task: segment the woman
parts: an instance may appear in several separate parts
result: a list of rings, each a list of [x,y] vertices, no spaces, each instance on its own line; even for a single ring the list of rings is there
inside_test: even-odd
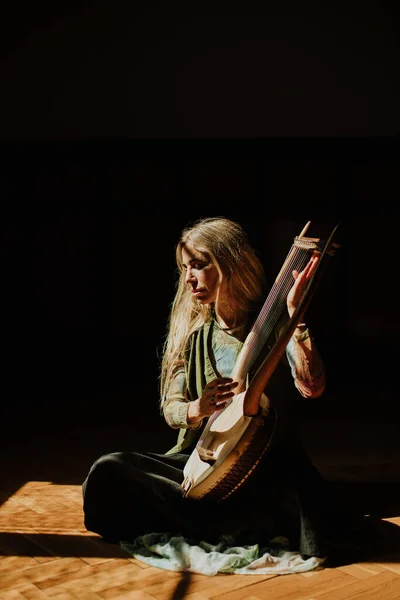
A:
[[[266,284],[262,265],[240,224],[222,217],[202,219],[184,230],[175,251],[179,278],[175,297],[171,309],[161,366],[161,410],[168,425],[179,430],[177,444],[165,454],[130,452],[117,452],[100,457],[93,465],[83,485],[85,522],[87,528],[114,542],[131,539],[150,532],[174,531],[196,539],[217,540],[221,535],[236,534],[235,543],[245,543],[278,534],[288,535],[303,557],[325,557],[326,551],[322,544],[319,518],[324,491],[322,478],[310,461],[297,436],[290,409],[284,407],[283,398],[289,397],[286,374],[303,397],[316,398],[323,393],[326,381],[324,365],[309,330],[304,323],[299,323],[287,345],[285,356],[274,373],[271,390],[280,396],[279,426],[271,447],[248,482],[223,502],[195,500],[183,495],[183,470],[208,418],[234,395],[238,383],[230,378],[236,358],[266,296]],[[293,316],[319,258],[313,257],[302,272],[293,271],[293,285],[286,300],[288,316]]]

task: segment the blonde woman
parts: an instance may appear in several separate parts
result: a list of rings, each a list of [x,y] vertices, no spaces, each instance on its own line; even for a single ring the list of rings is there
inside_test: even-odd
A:
[[[325,368],[312,335],[304,323],[299,324],[287,345],[285,354],[274,374],[269,391],[279,396],[279,428],[271,448],[249,482],[221,503],[184,497],[182,486],[184,467],[209,417],[234,395],[237,384],[230,376],[240,349],[266,297],[266,283],[262,264],[240,224],[222,216],[202,219],[185,228],[176,247],[176,260],[179,276],[170,313],[160,369],[160,409],[168,425],[179,431],[176,444],[162,455],[149,452],[116,452],[102,456],[93,464],[83,485],[85,526],[111,542],[132,539],[146,533],[167,531],[215,542],[221,535],[236,534],[236,543],[258,542],[275,534],[288,535],[292,545],[304,556],[324,557],[326,552],[321,535],[320,512],[325,501],[324,480],[310,461],[296,431],[294,413],[284,402],[297,390],[304,398],[317,398],[323,393],[326,383]],[[312,258],[302,272],[293,271],[293,285],[286,299],[288,317],[293,315],[318,259]]]

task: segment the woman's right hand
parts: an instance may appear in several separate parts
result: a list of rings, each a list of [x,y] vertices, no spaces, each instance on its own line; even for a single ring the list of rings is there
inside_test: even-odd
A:
[[[206,384],[201,397],[196,400],[189,403],[188,413],[187,418],[188,424],[193,425],[199,422],[204,418],[210,416],[215,412],[225,407],[229,399],[235,395],[234,389],[239,383],[228,377],[218,377]]]

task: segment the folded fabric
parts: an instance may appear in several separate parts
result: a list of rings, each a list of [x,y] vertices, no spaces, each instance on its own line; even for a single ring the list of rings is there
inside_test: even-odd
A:
[[[230,545],[223,539],[215,545],[202,541],[198,542],[182,536],[165,533],[150,533],[139,537],[132,541],[121,541],[120,544],[123,549],[134,557],[152,566],[173,571],[188,571],[212,576],[220,573],[243,574],[284,574],[299,573],[313,570],[324,564],[325,558],[313,557],[303,559],[300,553],[288,550],[288,540],[283,537],[276,537],[269,542],[268,547],[260,548],[258,544],[246,546],[240,546]]]

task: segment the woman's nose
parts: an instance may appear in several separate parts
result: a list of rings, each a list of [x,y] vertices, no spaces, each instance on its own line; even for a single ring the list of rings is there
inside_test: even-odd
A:
[[[189,267],[186,269],[185,280],[187,283],[194,279],[193,273],[191,268]]]

